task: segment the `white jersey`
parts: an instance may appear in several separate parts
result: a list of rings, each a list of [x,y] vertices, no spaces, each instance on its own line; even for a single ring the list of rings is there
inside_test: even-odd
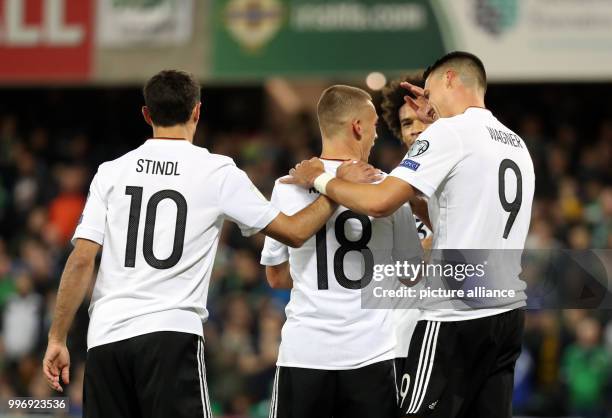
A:
[[[418,309],[404,310],[399,313],[390,308],[372,309],[363,309],[360,289],[368,285],[367,276],[372,277],[373,265],[386,264],[423,257],[410,207],[406,205],[391,216],[377,219],[354,213],[341,205],[320,232],[311,238],[300,248],[290,248],[266,236],[261,258],[262,265],[278,265],[288,261],[293,284],[290,300],[286,308],[287,319],[283,327],[277,365],[282,366],[332,370],[352,369],[396,357],[396,339],[395,328],[401,316],[403,330],[411,330],[418,315]],[[296,213],[318,197],[318,192],[284,184],[277,181],[271,199],[273,204],[287,214]],[[334,174],[341,162],[323,160],[327,172]],[[369,259],[359,250],[368,248],[373,258]],[[407,340],[405,335],[400,341]]]
[[[487,109],[471,107],[461,115],[439,119],[421,134],[402,162],[390,175],[405,181],[419,190],[429,198],[428,209],[434,232],[433,250],[456,249],[523,250],[529,227],[535,183],[533,163],[524,141],[500,122]],[[466,311],[446,309],[435,312],[424,312],[424,318],[438,320],[460,320],[486,316],[523,306],[525,284],[519,279],[520,257],[505,277],[511,276],[507,284],[522,295],[522,300],[503,307],[503,302],[493,308]]]
[[[209,280],[224,218],[238,223],[244,235],[251,235],[265,227],[280,213],[259,192],[243,171],[236,167],[231,158],[213,154],[184,140],[150,139],[136,149],[115,160],[101,164],[91,184],[87,203],[73,239],[84,238],[102,245],[102,257],[89,310],[88,348],[148,333],[160,331],[176,331],[202,335],[202,323],[207,317],[206,302]]]

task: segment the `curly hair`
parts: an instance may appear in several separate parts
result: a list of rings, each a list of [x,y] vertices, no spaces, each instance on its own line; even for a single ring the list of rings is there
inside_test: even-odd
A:
[[[404,96],[412,94],[408,91],[399,85],[401,82],[406,81],[410,82],[411,84],[423,87],[423,79],[420,74],[416,75],[412,74],[403,76],[390,82],[382,91],[382,103],[381,101],[382,116],[390,130],[398,139],[402,139],[401,128],[398,113],[400,108],[405,104]]]

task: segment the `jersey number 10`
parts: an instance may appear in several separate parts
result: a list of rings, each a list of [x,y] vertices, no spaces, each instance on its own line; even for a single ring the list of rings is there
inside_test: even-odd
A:
[[[147,204],[146,210],[144,234],[143,249],[143,255],[146,262],[152,267],[158,269],[167,269],[176,265],[182,256],[183,252],[187,213],[187,204],[186,200],[182,194],[174,190],[161,190],[152,195]],[[169,257],[165,259],[158,259],[153,252],[153,244],[155,224],[157,215],[157,210],[159,203],[166,199],[170,199],[176,204],[177,210],[175,230],[172,251]],[[131,200],[129,216],[129,220],[126,243],[125,267],[135,267],[136,251],[141,211],[143,188],[135,186],[127,186],[125,194],[131,196]]]

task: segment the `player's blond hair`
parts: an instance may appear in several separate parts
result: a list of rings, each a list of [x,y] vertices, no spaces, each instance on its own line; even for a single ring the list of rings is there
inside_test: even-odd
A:
[[[324,137],[331,138],[335,136],[341,129],[344,126],[357,116],[368,104],[372,99],[371,95],[362,89],[345,85],[335,85],[328,88],[322,93],[317,106],[317,114],[321,131]]]

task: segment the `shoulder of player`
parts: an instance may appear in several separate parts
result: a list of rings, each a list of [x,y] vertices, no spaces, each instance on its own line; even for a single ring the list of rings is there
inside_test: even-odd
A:
[[[309,193],[309,191],[297,185],[291,184],[281,183],[281,179],[290,177],[287,175],[279,177],[275,180],[274,187],[274,193],[286,196],[292,195],[293,196],[297,195],[301,195]]]
[[[494,121],[507,130],[510,130],[502,124],[491,112],[487,110],[488,111],[482,113],[466,112],[451,117],[438,119],[434,124],[440,122],[440,125],[445,127],[449,130],[456,133],[468,130],[473,129],[475,125],[482,125],[485,123],[490,123]]]
[[[453,118],[440,118],[432,124],[420,135],[419,139],[435,139],[436,141],[443,140],[450,141],[454,141],[459,140],[459,136],[457,133],[457,121],[453,120]]]
[[[117,168],[120,167],[124,159],[127,154],[126,154],[113,160],[107,161],[102,163],[98,166],[96,175],[99,182],[107,182],[114,183],[113,179],[119,171]]]
[[[213,165],[217,166],[217,168],[237,166],[234,160],[230,157],[224,155],[212,153],[205,148],[195,147],[199,149],[197,152],[201,153],[201,157],[205,158],[210,161]]]
[[[518,138],[525,144],[525,142],[523,138],[518,134],[503,123],[496,118],[494,118],[500,128],[506,131],[507,131]]]
[[[95,188],[100,194],[104,195],[113,189],[120,171],[117,169],[123,156],[113,160],[101,163],[98,167],[93,180],[90,186],[91,188]]]

